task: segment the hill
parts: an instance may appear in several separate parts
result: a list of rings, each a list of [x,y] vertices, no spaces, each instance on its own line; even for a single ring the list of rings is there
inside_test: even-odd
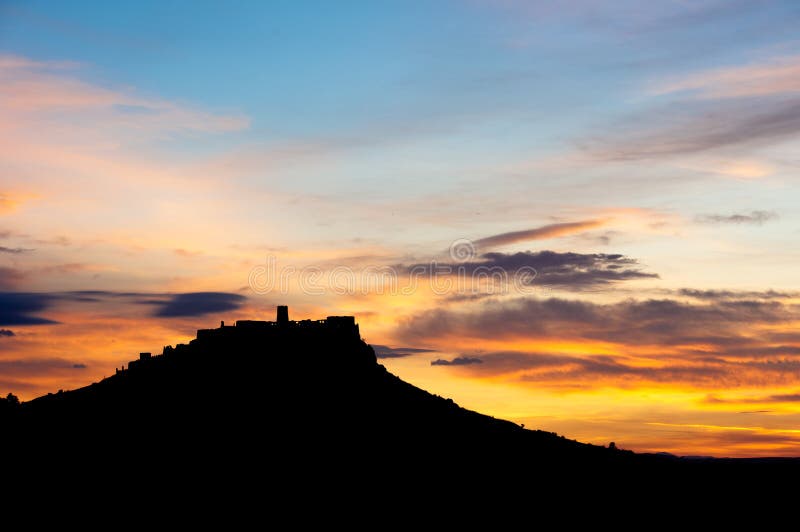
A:
[[[330,317],[325,320],[293,322],[280,315],[277,322],[239,321],[236,325],[198,331],[197,338],[188,344],[165,348],[161,355],[144,354],[111,377],[80,389],[51,394],[2,410],[3,453],[15,457],[12,467],[70,476],[125,471],[126,478],[170,480],[184,485],[218,483],[220,479],[269,478],[293,486],[300,480],[317,484],[344,477],[377,487],[401,481],[452,488],[525,478],[551,483],[622,482],[683,481],[688,478],[720,479],[752,474],[792,478],[800,468],[797,460],[686,460],[667,455],[646,455],[579,443],[551,433],[524,429],[513,423],[463,409],[449,399],[435,396],[399,379],[377,363],[373,349],[362,340],[353,317]]]

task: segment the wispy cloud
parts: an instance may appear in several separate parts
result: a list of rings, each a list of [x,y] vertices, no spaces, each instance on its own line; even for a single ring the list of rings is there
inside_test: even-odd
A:
[[[797,136],[800,132],[800,96],[796,97],[764,100],[747,104],[736,101],[717,101],[700,103],[678,102],[659,109],[645,111],[630,120],[611,128],[609,134],[580,142],[581,146],[592,156],[599,159],[619,161],[660,158],[686,154],[694,154],[736,146],[758,147]]]
[[[388,358],[403,358],[425,353],[435,352],[435,350],[424,348],[402,347],[390,347],[385,345],[373,344],[372,346],[375,352],[377,358],[381,359]]]
[[[714,387],[735,386],[759,373],[778,382],[794,382],[793,373],[800,369],[800,362],[771,365],[760,362],[735,360],[731,361],[720,359],[698,363],[692,361],[644,364],[640,360],[633,362],[624,357],[589,355],[583,356],[536,352],[503,351],[483,353],[480,359],[467,357],[457,358],[452,361],[434,361],[433,365],[465,365],[474,366],[469,370],[477,376],[506,375],[521,382],[542,384],[555,383],[617,382],[631,384],[635,382],[664,383],[678,383]]]
[[[12,56],[0,56],[0,161],[9,172],[29,181],[32,193],[39,194],[56,190],[67,196],[70,191],[59,186],[62,181],[81,179],[117,189],[129,183],[153,182],[162,187],[181,179],[190,167],[184,161],[177,172],[176,166],[161,158],[154,160],[155,146],[171,140],[206,134],[218,134],[243,130],[249,126],[249,119],[242,114],[213,112],[190,104],[142,94],[134,88],[125,86],[105,86],[89,80],[82,68]],[[0,192],[0,213],[13,211],[26,197],[12,190]]]
[[[760,291],[724,290],[683,288],[677,291],[678,294],[689,297],[702,300],[750,300],[773,299],[787,299],[799,297],[800,293],[796,292],[776,291],[772,290]]]
[[[712,214],[700,215],[696,217],[696,222],[704,224],[741,224],[762,225],[768,221],[778,219],[778,214],[773,211],[754,210],[747,214],[732,214],[728,215]]]
[[[479,358],[462,356],[464,357],[456,357],[450,360],[444,359],[439,359],[431,361],[431,366],[465,366],[470,365],[481,364],[484,362]]]
[[[601,226],[606,222],[603,220],[586,220],[584,221],[559,223],[551,224],[535,228],[498,234],[475,241],[476,246],[480,248],[491,248],[519,242],[547,239],[578,233]]]
[[[85,82],[75,75],[74,65],[59,63],[33,61],[28,58],[4,55],[0,59],[0,116],[19,116],[55,111],[62,113],[75,112],[93,119],[102,119],[105,124],[111,123],[119,128],[133,130],[148,129],[152,132],[197,130],[206,132],[239,130],[248,126],[249,120],[243,116],[213,114],[167,100],[145,97],[130,88],[108,88]]]
[[[738,98],[742,97],[776,95],[800,92],[800,55],[772,58],[762,62],[745,65],[712,69],[657,84],[651,89],[654,94],[666,94],[680,92],[688,92],[690,96],[698,98]]]
[[[648,90],[648,95],[668,98],[669,102],[641,110],[622,122],[610,126],[606,134],[580,143],[592,156],[606,160],[627,160],[648,159],[693,154],[736,147],[757,148],[795,138],[800,132],[800,54],[765,59],[749,64],[710,69],[655,83]],[[718,166],[732,166],[727,171],[721,167],[721,173],[741,174],[746,177],[770,173],[761,163],[751,161],[738,164],[725,163]]]
[[[757,396],[735,397],[722,397],[715,395],[709,395],[704,401],[710,404],[763,404],[786,403],[795,403],[800,402],[800,393],[784,393],[780,394],[774,394]]]
[[[19,254],[27,252],[33,251],[33,249],[27,248],[11,248],[3,246],[0,246],[0,253],[15,254]]]

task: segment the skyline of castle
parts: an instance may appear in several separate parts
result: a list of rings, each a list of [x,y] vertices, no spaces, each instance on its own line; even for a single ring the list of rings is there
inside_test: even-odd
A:
[[[259,320],[238,320],[232,325],[226,325],[223,319],[218,328],[210,329],[197,329],[196,337],[187,344],[180,343],[175,346],[164,346],[161,355],[154,355],[150,352],[139,352],[139,358],[128,363],[128,370],[135,369],[155,360],[174,355],[188,350],[190,346],[194,346],[221,341],[261,341],[265,342],[299,332],[305,335],[315,335],[344,336],[361,340],[359,326],[355,321],[355,316],[328,316],[324,319],[313,320],[309,319],[299,320],[289,320],[288,305],[277,305],[275,321]],[[121,373],[127,370],[124,365],[115,372]]]

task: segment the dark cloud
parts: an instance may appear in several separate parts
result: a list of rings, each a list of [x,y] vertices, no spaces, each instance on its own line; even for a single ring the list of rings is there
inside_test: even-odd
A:
[[[47,309],[51,304],[54,298],[50,294],[33,293],[11,292],[0,292],[0,325],[31,325],[56,323],[56,322],[36,315]]]
[[[509,272],[514,272],[524,268],[533,268],[537,273],[534,283],[567,288],[585,287],[608,284],[628,280],[651,278],[658,278],[657,274],[641,271],[637,260],[618,254],[584,254],[568,252],[562,253],[550,251],[520,252],[512,254],[490,253],[483,255],[483,260],[478,266],[491,268],[498,267]]]
[[[554,353],[502,351],[498,352],[481,353],[480,358],[460,357],[453,360],[435,360],[431,365],[454,365],[471,366],[470,371],[476,375],[491,376],[507,376],[516,381],[541,384],[555,383],[563,387],[565,382],[575,385],[600,381],[607,383],[612,382],[624,387],[636,382],[667,383],[684,383],[711,388],[730,388],[745,385],[760,385],[797,382],[800,369],[800,361],[784,361],[780,363],[718,359],[708,360],[685,360],[665,364],[663,360],[651,360],[649,365],[642,364],[642,360],[633,361],[623,356],[593,355],[567,355]]]
[[[580,143],[591,155],[604,160],[640,160],[676,156],[732,147],[758,147],[795,136],[800,132],[800,97],[766,97],[734,98],[723,100],[679,100],[664,108],[648,111],[631,118],[629,122],[617,126],[615,133]],[[669,124],[659,128],[644,128],[640,124]]]
[[[82,369],[87,368],[85,364],[79,363],[61,358],[25,358],[27,359],[4,360],[0,360],[0,374],[5,378],[11,377],[18,378],[26,378],[32,375],[41,376],[71,372],[77,369]]]
[[[752,348],[749,354],[756,356],[758,351],[785,346],[782,352],[791,356],[795,347],[785,343],[775,344],[770,341],[768,326],[789,326],[800,318],[800,311],[794,306],[775,301],[736,300],[690,303],[668,299],[630,300],[607,304],[558,298],[543,299],[518,298],[504,301],[491,300],[473,305],[467,310],[441,308],[418,314],[401,325],[397,333],[406,341],[431,343],[435,339],[451,337],[496,340],[504,338],[557,338],[563,340],[597,340],[630,346],[637,345],[662,346],[667,352],[672,347],[678,347],[697,357],[696,344],[706,344],[704,353],[709,356],[730,351],[737,356],[743,356],[736,349]]]
[[[440,275],[444,273],[469,276],[473,279],[483,278],[492,281],[512,283],[507,275],[515,275],[523,271],[528,273],[527,277],[513,278],[513,282],[518,282],[578,290],[608,285],[613,283],[630,280],[659,278],[657,274],[642,271],[637,260],[618,254],[584,254],[569,252],[561,253],[547,250],[536,252],[529,251],[513,253],[492,252],[483,254],[476,260],[459,263],[446,264],[418,264],[400,267],[416,274],[429,275]]]
[[[778,394],[769,396],[768,399],[775,402],[800,402],[800,393],[796,393],[794,394]]]
[[[150,305],[158,307],[154,315],[161,317],[178,317],[199,316],[211,313],[239,309],[244,303],[247,297],[237,294],[218,292],[206,292],[175,294],[136,292],[120,292],[97,290],[44,293],[0,292],[0,325],[28,325],[56,323],[56,322],[36,315],[46,310],[56,302],[75,303],[103,303],[124,302],[133,304]]]
[[[791,403],[800,402],[800,393],[790,393],[786,394],[775,394],[757,397],[722,398],[715,395],[710,395],[705,398],[705,402],[711,404],[751,404],[786,403]]]
[[[438,359],[430,362],[431,366],[464,366],[469,365],[482,364],[484,361],[478,358],[470,357],[462,356],[464,357],[457,357],[450,360],[442,359]]]
[[[475,301],[498,297],[500,294],[491,293],[485,292],[477,292],[475,293],[456,293],[446,296],[445,301],[453,303],[473,302]]]
[[[0,329],[0,337],[11,337],[15,336],[15,334],[12,330],[6,329]]]
[[[101,290],[80,290],[76,291],[59,292],[52,295],[59,300],[78,302],[99,302],[111,300],[128,300],[133,303],[142,304],[166,304],[173,294],[138,292],[120,292]]]
[[[0,246],[0,253],[15,254],[19,254],[27,252],[34,251],[33,249],[15,247],[17,248],[11,248],[3,246]]]
[[[641,365],[634,365],[616,357],[606,356],[589,356],[583,357],[537,353],[500,352],[483,355],[484,367],[491,373],[521,373],[518,378],[527,382],[544,382],[560,380],[584,381],[598,379],[615,379],[619,381],[636,380],[654,382],[668,382],[717,383],[727,377],[729,372],[721,365],[704,364],[700,365],[692,364],[663,365],[655,367],[645,367]]]
[[[198,316],[213,313],[235,310],[241,307],[247,298],[239,294],[219,292],[197,292],[193,293],[174,294],[167,302],[157,301],[153,303],[160,306],[155,315],[161,317],[179,317]]]
[[[744,224],[761,225],[767,221],[779,218],[776,212],[770,211],[756,210],[746,214],[736,214],[726,215],[714,214],[700,215],[696,217],[697,223],[710,224]]]
[[[552,238],[587,230],[602,225],[603,221],[599,220],[588,220],[584,221],[560,223],[551,224],[536,228],[518,231],[504,233],[477,240],[473,243],[479,248],[489,248],[524,241]]]
[[[800,296],[800,293],[794,292],[781,292],[772,290],[760,291],[744,291],[722,290],[707,290],[683,288],[676,292],[681,295],[701,300],[731,300],[754,299],[786,299]]]
[[[402,358],[423,353],[436,352],[432,349],[407,347],[397,347],[393,348],[388,346],[372,344],[372,346],[375,352],[377,358],[381,359],[384,358]]]

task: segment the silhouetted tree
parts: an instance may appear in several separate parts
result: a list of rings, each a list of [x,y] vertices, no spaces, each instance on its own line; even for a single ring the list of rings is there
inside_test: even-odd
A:
[[[15,408],[19,405],[20,401],[16,396],[10,393],[4,398],[0,397],[0,412],[4,412],[9,411]]]

